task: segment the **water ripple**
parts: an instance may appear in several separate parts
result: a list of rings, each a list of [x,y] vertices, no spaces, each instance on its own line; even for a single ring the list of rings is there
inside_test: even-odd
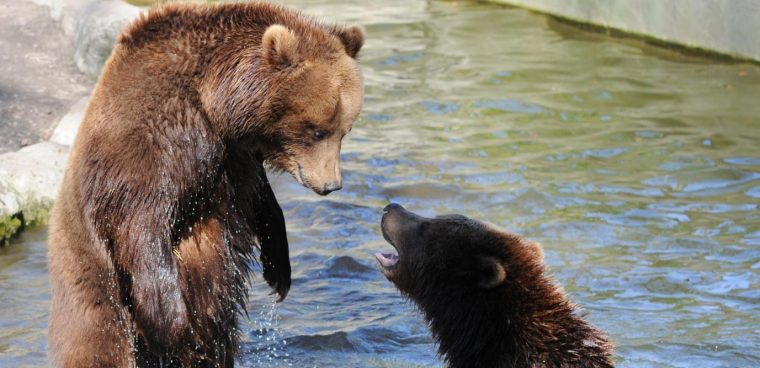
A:
[[[329,20],[362,24],[367,29],[367,41],[359,56],[366,86],[363,113],[344,140],[341,158],[344,189],[321,198],[283,174],[269,177],[286,216],[294,283],[287,299],[275,307],[266,284],[258,273],[250,290],[249,319],[242,318],[240,367],[441,367],[435,345],[418,311],[382,276],[371,254],[391,248],[379,233],[381,210],[389,201],[397,201],[422,214],[462,213],[497,224],[543,244],[550,270],[576,302],[584,306],[591,321],[608,332],[616,344],[618,367],[760,367],[760,308],[760,123],[760,67],[743,63],[724,63],[584,31],[521,9],[470,2],[412,1],[354,2],[332,1],[295,1],[296,7]],[[50,295],[46,264],[45,229],[24,234],[18,242],[0,252],[0,366],[46,366],[46,329]]]

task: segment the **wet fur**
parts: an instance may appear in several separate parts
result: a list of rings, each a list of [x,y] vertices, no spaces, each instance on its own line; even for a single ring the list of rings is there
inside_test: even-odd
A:
[[[49,258],[53,299],[50,321],[50,356],[53,367],[115,366],[233,366],[238,343],[237,318],[244,311],[251,265],[258,245],[265,279],[282,300],[290,289],[290,268],[284,217],[265,175],[264,162],[284,170],[280,163],[300,144],[301,127],[282,126],[281,118],[291,113],[293,102],[285,97],[303,70],[296,65],[272,64],[261,59],[260,39],[267,26],[280,23],[298,35],[299,61],[320,64],[347,54],[354,58],[363,40],[354,27],[346,29],[322,25],[279,6],[249,3],[212,6],[175,4],[154,10],[128,27],[120,37],[94,91],[72,151],[60,194],[52,215]]]
[[[439,346],[439,352],[452,368],[477,367],[560,367],[601,368],[612,367],[612,345],[604,334],[585,320],[579,308],[568,299],[563,291],[547,274],[540,245],[494,227],[460,216],[450,216],[432,219],[406,217],[399,211],[390,211],[383,222],[383,233],[399,250],[400,260],[396,270],[384,270],[388,278],[421,309]]]

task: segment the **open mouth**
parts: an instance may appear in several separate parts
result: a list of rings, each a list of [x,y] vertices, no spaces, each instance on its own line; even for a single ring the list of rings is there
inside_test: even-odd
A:
[[[397,254],[379,252],[375,254],[375,257],[382,267],[384,272],[390,271],[395,268],[399,262],[400,258]],[[397,247],[389,236],[387,232],[386,225],[386,219],[388,215],[388,207],[386,207],[383,212],[383,217],[381,223],[381,231],[384,239],[398,251]]]
[[[375,257],[384,269],[389,270],[393,268],[398,264],[399,260],[398,255],[390,253],[385,253],[379,252],[375,254]]]

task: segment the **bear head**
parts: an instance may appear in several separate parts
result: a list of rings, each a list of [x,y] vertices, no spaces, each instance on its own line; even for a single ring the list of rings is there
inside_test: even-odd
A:
[[[364,32],[359,26],[337,27],[325,26],[301,17],[293,16],[252,32],[229,36],[225,42],[235,46],[221,47],[200,89],[200,95],[210,119],[222,122],[228,139],[246,144],[260,150],[265,161],[275,169],[288,172],[301,184],[319,194],[324,195],[343,187],[339,163],[342,138],[349,132],[362,107],[364,83],[355,57],[363,44]]]
[[[432,218],[423,217],[407,210],[397,204],[390,204],[384,210],[381,227],[384,238],[397,250],[398,254],[377,253],[376,257],[385,276],[403,293],[419,304],[424,309],[434,303],[447,303],[447,298],[468,299],[487,294],[495,290],[509,289],[518,294],[522,285],[530,285],[541,276],[543,269],[543,253],[539,244],[522,239],[511,233],[503,231],[490,224],[471,219],[461,215],[449,215]]]
[[[381,225],[384,238],[398,250],[398,255],[378,253],[376,257],[385,276],[423,312],[439,348],[439,352],[449,367],[612,367],[612,345],[603,333],[585,321],[582,312],[565,296],[564,292],[545,271],[542,251],[540,245],[499,229],[493,225],[457,215],[426,218],[413,213],[396,204],[385,207]]]

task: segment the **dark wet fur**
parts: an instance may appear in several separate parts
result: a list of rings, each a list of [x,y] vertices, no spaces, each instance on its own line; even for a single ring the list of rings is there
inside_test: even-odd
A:
[[[402,228],[395,239],[401,258],[397,268],[387,275],[402,292],[418,306],[423,313],[439,346],[439,352],[451,367],[494,367],[613,367],[611,357],[613,348],[604,333],[587,322],[577,306],[570,302],[560,287],[546,274],[540,245],[460,216],[421,220],[425,225]],[[481,287],[495,276],[491,262],[497,262],[505,272],[504,281],[493,287]]]

